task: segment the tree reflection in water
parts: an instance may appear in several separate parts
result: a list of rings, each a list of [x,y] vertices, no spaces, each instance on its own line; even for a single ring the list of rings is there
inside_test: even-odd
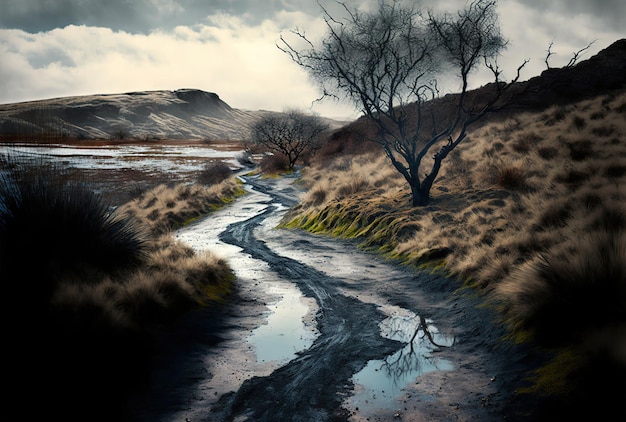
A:
[[[434,326],[431,320],[419,316],[409,310],[394,307],[389,313],[393,315],[386,319],[380,324],[381,336],[404,343],[401,349],[381,360],[372,360],[358,373],[353,376],[355,388],[353,395],[346,403],[347,408],[356,409],[362,411],[388,409],[392,410],[397,408],[398,404],[397,399],[403,395],[402,390],[408,385],[416,380],[419,376],[428,372],[454,369],[449,361],[433,356],[434,352],[454,344],[454,338],[443,334]]]
[[[383,360],[380,369],[385,371],[392,380],[397,381],[402,379],[407,374],[419,374],[438,369],[438,359],[431,353],[439,348],[449,347],[454,344],[454,338],[443,336],[436,327],[432,326],[432,321],[417,315],[413,314],[402,317],[397,316],[386,319],[381,325],[381,331],[384,337],[407,343],[406,346]]]

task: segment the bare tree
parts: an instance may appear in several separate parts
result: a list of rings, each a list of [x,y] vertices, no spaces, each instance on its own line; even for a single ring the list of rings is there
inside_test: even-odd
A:
[[[310,150],[314,150],[318,148],[321,135],[328,130],[328,127],[319,116],[302,112],[297,110],[291,110],[281,114],[275,114],[264,117],[251,126],[251,131],[252,141],[258,145],[262,145],[272,151],[284,155],[288,161],[289,168],[292,169],[303,152]]]
[[[300,30],[291,31],[295,37],[291,42],[281,35],[278,48],[288,54],[294,62],[306,69],[321,88],[323,97],[339,97],[348,99],[375,123],[379,133],[370,139],[380,144],[396,169],[403,175],[411,189],[413,206],[427,205],[430,200],[430,191],[444,160],[452,150],[466,138],[468,128],[488,113],[501,108],[499,101],[508,87],[519,79],[520,71],[527,61],[517,68],[517,75],[511,83],[503,83],[496,59],[507,44],[500,32],[496,10],[496,0],[474,0],[467,8],[456,13],[421,12],[413,6],[404,6],[399,0],[388,4],[381,0],[377,12],[369,13],[351,9],[342,3],[347,16],[339,21],[322,8],[328,32],[317,46]],[[494,83],[487,98],[470,99],[468,93],[470,74],[480,66],[492,74]],[[445,117],[436,112],[432,101],[439,97],[439,84],[452,76],[460,81],[461,92],[452,99]]]

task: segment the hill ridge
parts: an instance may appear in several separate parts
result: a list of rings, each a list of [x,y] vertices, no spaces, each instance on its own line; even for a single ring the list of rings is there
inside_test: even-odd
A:
[[[173,90],[136,91],[121,93],[72,96],[0,105],[0,137],[19,140],[42,137],[56,138],[61,137],[88,139],[134,138],[139,139],[201,139],[240,140],[247,138],[249,126],[263,116],[279,113],[265,110],[253,111],[233,108],[221,99],[217,93],[190,88]],[[344,123],[328,119],[332,127],[338,127]]]

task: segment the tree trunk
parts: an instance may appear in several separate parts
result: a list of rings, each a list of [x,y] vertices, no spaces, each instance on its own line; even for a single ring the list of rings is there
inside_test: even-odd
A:
[[[423,206],[427,205],[430,201],[430,187],[424,187],[419,184],[417,186],[411,183],[412,203],[413,207]]]

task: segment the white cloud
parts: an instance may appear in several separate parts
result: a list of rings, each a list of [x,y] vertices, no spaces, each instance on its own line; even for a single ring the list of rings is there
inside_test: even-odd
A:
[[[221,14],[210,17],[205,25],[180,26],[170,31],[156,31],[146,35],[93,27],[71,25],[61,29],[31,34],[18,30],[0,30],[0,50],[4,59],[0,64],[0,101],[4,103],[61,96],[163,89],[194,88],[215,92],[234,108],[282,110],[287,107],[308,107],[317,96],[305,73],[275,46],[281,29],[276,23],[266,20],[256,26],[248,26],[236,17]],[[278,16],[280,21],[311,23],[310,17],[297,13],[284,13]],[[321,113],[347,113],[344,109],[334,110],[331,104],[315,109]]]
[[[311,39],[319,39],[326,29],[320,15],[315,16],[292,8],[274,13],[272,19],[258,20],[253,23],[243,15],[219,14],[198,17],[198,24],[174,26],[169,29],[154,30],[144,33],[133,33],[92,26],[73,25],[34,34],[20,30],[0,29],[0,102],[5,103],[63,96],[148,90],[196,88],[216,93],[234,108],[279,110],[292,107],[307,108],[319,95],[306,74],[275,46],[279,36],[296,27],[304,30]],[[561,66],[568,61],[572,53],[596,38],[598,42],[584,55],[585,59],[624,35],[608,29],[599,30],[599,19],[582,13],[566,16],[557,9],[541,10],[524,6],[524,0],[501,0],[499,4],[502,31],[510,41],[510,46],[499,61],[507,79],[513,77],[515,69],[525,59],[531,59],[523,74],[523,80],[538,75],[544,68],[545,48],[554,40],[552,66]],[[313,110],[329,116],[343,116],[352,113],[352,107],[325,101],[314,106]],[[177,2],[172,0],[149,0],[167,14],[177,14]],[[490,81],[487,74],[476,74],[474,87]],[[463,7],[465,0],[445,0],[452,8]]]

